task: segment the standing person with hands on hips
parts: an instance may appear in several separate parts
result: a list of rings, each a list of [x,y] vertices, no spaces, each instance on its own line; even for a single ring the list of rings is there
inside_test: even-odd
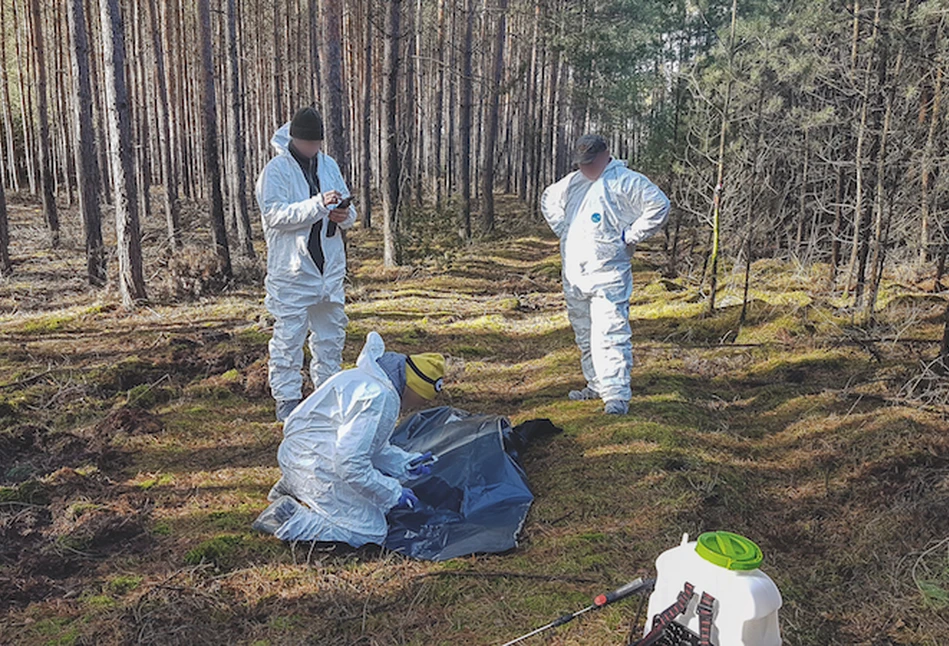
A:
[[[627,168],[626,163],[612,158],[605,140],[597,135],[584,135],[576,142],[577,169],[545,190],[541,205],[544,217],[555,234],[560,238],[563,284],[568,316],[581,352],[581,365],[587,386],[569,393],[570,400],[603,399],[606,414],[626,415],[631,394],[630,375],[633,362],[629,318],[629,302],[632,291],[631,258],[636,245],[656,233],[666,221],[671,204],[665,194],[646,177]]]
[[[315,107],[305,107],[297,112],[291,121],[277,130],[270,142],[277,153],[260,174],[256,190],[268,250],[265,305],[275,319],[272,338],[269,344],[269,382],[276,405],[276,419],[283,422],[302,399],[303,346],[308,332],[311,352],[310,374],[316,388],[340,369],[348,319],[344,311],[344,281],[346,270],[344,245],[339,229],[350,229],[357,219],[345,181],[335,160],[322,152],[323,120]]]

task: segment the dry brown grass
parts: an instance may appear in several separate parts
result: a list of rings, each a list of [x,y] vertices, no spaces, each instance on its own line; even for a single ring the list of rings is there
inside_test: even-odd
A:
[[[259,263],[239,262],[239,279],[213,295],[198,262],[176,269],[160,243],[160,218],[146,224],[150,305],[130,314],[118,307],[115,291],[86,288],[75,212],[64,208],[64,247],[48,252],[36,203],[15,199],[11,209],[16,275],[0,283],[0,644],[143,644],[496,644],[588,603],[593,594],[652,571],[654,558],[686,533],[726,528],[755,538],[766,552],[765,568],[783,591],[782,627],[788,645],[943,644],[948,633],[949,435],[940,399],[919,404],[920,362],[932,358],[940,331],[933,297],[895,283],[887,284],[876,328],[856,328],[818,288],[821,273],[768,261],[758,264],[749,324],[738,330],[734,280],[724,280],[721,312],[704,319],[697,288],[686,279],[664,280],[649,263],[662,257],[648,248],[637,255],[633,323],[637,359],[631,415],[624,419],[605,418],[595,402],[565,402],[565,392],[582,384],[559,289],[557,245],[516,201],[501,199],[501,234],[469,247],[423,232],[430,215],[420,214],[407,252],[412,264],[393,271],[381,268],[378,231],[356,231],[350,236],[349,333],[343,359],[353,362],[368,330],[379,330],[392,350],[444,352],[450,356],[449,402],[461,408],[509,415],[516,421],[550,416],[566,433],[532,448],[526,465],[536,497],[521,547],[510,554],[464,558],[441,564],[415,562],[374,549],[347,551],[281,543],[249,529],[278,473],[274,455],[280,439],[266,387],[267,318],[262,307]],[[553,634],[546,644],[623,644],[634,608],[626,603],[586,617]],[[186,218],[188,244],[206,245],[198,211],[191,207]]]

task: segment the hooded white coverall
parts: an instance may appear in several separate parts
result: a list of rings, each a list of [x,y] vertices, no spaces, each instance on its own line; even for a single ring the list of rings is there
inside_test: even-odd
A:
[[[657,232],[666,221],[670,204],[665,194],[646,177],[627,168],[625,162],[613,159],[596,181],[590,181],[579,171],[572,172],[545,190],[541,204],[544,217],[561,242],[563,284],[568,316],[581,352],[581,365],[588,387],[600,395],[603,401],[618,400],[627,401],[631,398],[630,373],[633,364],[629,318],[629,301],[632,291],[631,255],[635,245]]]
[[[265,305],[275,319],[272,339],[269,344],[269,378],[272,394],[276,400],[300,400],[302,387],[303,346],[309,329],[311,354],[310,375],[317,386],[339,371],[348,319],[344,311],[344,280],[346,272],[346,261],[341,233],[327,237],[330,210],[326,208],[320,195],[310,197],[310,188],[302,170],[288,150],[290,139],[288,122],[274,133],[271,144],[278,154],[265,166],[257,182],[256,191],[268,250]],[[335,190],[346,196],[349,192],[336,161],[321,152],[318,156],[318,175],[322,192]],[[307,249],[311,228],[320,219],[326,219],[320,233],[325,261],[322,274]],[[349,217],[337,227],[348,230],[355,223],[356,211],[350,206]]]
[[[408,452],[388,443],[400,413],[401,397],[376,360],[385,352],[383,340],[376,332],[371,332],[358,359],[356,368],[337,373],[299,405],[287,419],[277,457],[283,475],[267,497],[272,501],[289,494],[304,504],[273,533],[282,540],[309,540],[345,542],[357,547],[370,542],[381,544],[387,535],[386,513],[399,501],[403,482],[409,478],[408,463],[421,455]]]

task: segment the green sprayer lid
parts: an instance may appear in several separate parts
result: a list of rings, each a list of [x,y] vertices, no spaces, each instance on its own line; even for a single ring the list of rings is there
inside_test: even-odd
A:
[[[696,546],[696,552],[704,559],[714,564],[729,570],[744,571],[754,570],[759,567],[763,559],[763,555],[759,546],[752,541],[742,536],[726,531],[717,531],[715,532],[706,532],[699,536]]]

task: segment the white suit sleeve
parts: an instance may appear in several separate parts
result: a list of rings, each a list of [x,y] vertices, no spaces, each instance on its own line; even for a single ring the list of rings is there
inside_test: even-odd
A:
[[[379,428],[383,404],[381,397],[355,399],[346,411],[345,422],[338,428],[335,452],[335,471],[338,477],[363,496],[387,511],[397,503],[402,491],[401,483],[397,479],[384,475],[373,465],[372,458],[374,440],[378,432],[390,433],[392,429],[383,430]]]
[[[379,452],[374,456],[373,461],[374,465],[380,470],[401,481],[405,481],[409,476],[408,470],[410,461],[419,457],[421,453],[413,453],[407,452],[400,448],[387,442]]]
[[[262,172],[257,184],[257,197],[264,227],[279,230],[292,230],[311,227],[314,223],[327,215],[328,211],[324,205],[321,196],[314,196],[299,202],[289,203],[286,198],[289,193],[290,181],[285,169],[280,164],[268,164]]]
[[[348,188],[339,168],[338,163],[330,157],[323,157],[330,163],[330,167],[334,177],[334,186],[339,186],[339,191],[343,196],[351,195],[350,189]],[[357,215],[355,207],[351,205],[348,210],[349,212],[347,218],[342,222],[338,224],[340,229],[347,230],[353,227],[356,221]]]
[[[623,240],[628,245],[635,245],[655,234],[665,224],[670,208],[670,201],[660,188],[642,175],[623,183],[623,191],[628,201],[630,214],[635,219],[623,230]]]
[[[562,179],[546,188],[541,199],[541,209],[544,217],[553,232],[561,239],[565,233],[566,207],[567,193],[572,175],[568,175]]]

